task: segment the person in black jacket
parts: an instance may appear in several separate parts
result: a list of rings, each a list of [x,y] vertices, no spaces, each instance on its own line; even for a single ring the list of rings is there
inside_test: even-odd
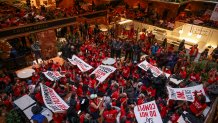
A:
[[[132,59],[132,54],[133,50],[132,52],[132,46],[129,40],[128,39],[124,45],[125,55],[125,62],[128,56],[129,59]]]
[[[133,62],[136,63],[140,60],[141,52],[141,48],[139,44],[139,42],[135,42],[135,44],[133,46]]]

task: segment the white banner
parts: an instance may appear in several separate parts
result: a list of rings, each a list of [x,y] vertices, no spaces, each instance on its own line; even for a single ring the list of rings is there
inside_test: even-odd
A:
[[[158,110],[158,108],[155,101],[153,101],[139,105],[135,106],[134,109],[134,113],[138,122],[139,123],[162,123],[162,120],[160,114]]]
[[[69,60],[71,64],[76,65],[77,65],[78,68],[83,72],[85,72],[93,68],[93,67],[88,64],[81,59],[75,55],[73,55],[72,59],[67,58],[69,59],[67,60]]]
[[[95,74],[96,79],[100,82],[102,82],[112,73],[117,69],[111,66],[103,65],[101,65],[99,66],[89,75],[94,74]]]
[[[59,79],[64,76],[62,75],[57,71],[46,71],[48,72],[43,72],[43,73],[49,80],[54,81]]]
[[[214,9],[210,18],[210,20],[217,21],[218,21],[218,3],[217,3]]]
[[[53,89],[48,87],[47,86],[42,84],[43,83],[40,83],[42,98],[43,96],[43,100],[47,108],[49,108],[52,112],[57,113],[55,112],[59,112],[61,113],[67,110],[69,107],[65,102],[63,99],[62,100]]]
[[[167,86],[168,93],[169,97],[169,99],[176,100],[184,100],[193,102],[195,98],[195,91],[200,92],[204,95],[205,95],[206,99],[206,102],[210,102],[209,98],[207,97],[203,88],[203,87],[202,83],[201,85],[193,86],[194,87],[180,88],[172,88]]]
[[[138,63],[138,67],[139,67],[144,70],[147,71],[149,69],[150,69],[154,77],[158,77],[160,75],[164,73],[165,74],[167,78],[171,75],[166,73],[165,73],[155,66],[152,65],[145,60],[146,61],[144,61],[139,64]]]

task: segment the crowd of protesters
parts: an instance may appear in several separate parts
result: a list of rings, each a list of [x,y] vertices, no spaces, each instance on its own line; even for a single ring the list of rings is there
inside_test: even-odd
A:
[[[44,116],[39,114],[41,106],[45,106],[38,83],[42,83],[54,89],[60,97],[62,97],[70,107],[65,113],[53,113],[53,123],[61,123],[66,120],[69,123],[95,123],[99,122],[108,123],[114,123],[118,120],[122,123],[137,123],[134,112],[134,106],[155,100],[163,122],[169,122],[176,123],[179,117],[183,115],[183,111],[187,111],[186,117],[193,122],[203,123],[205,117],[202,113],[206,107],[211,105],[217,95],[218,79],[217,63],[218,49],[214,49],[212,55],[213,59],[208,59],[208,52],[202,54],[198,62],[205,60],[209,62],[214,63],[213,67],[206,66],[201,72],[194,66],[198,52],[197,44],[190,48],[190,52],[186,54],[185,41],[181,42],[178,49],[173,45],[168,46],[166,38],[162,43],[157,43],[152,32],[145,32],[141,34],[139,40],[132,38],[133,32],[126,33],[129,38],[122,41],[113,31],[109,34],[105,35],[99,31],[98,26],[93,29],[86,25],[82,29],[78,30],[80,37],[84,34],[84,39],[78,38],[74,41],[69,37],[63,46],[62,51],[63,58],[66,60],[63,65],[52,60],[41,62],[38,67],[32,67],[35,71],[30,79],[20,79],[14,74],[4,70],[0,78],[1,97],[2,106],[9,111],[14,108],[13,101],[14,100],[28,93],[32,98],[36,100],[38,105],[31,110],[35,116],[31,118],[36,122],[48,122]],[[104,82],[100,83],[97,81],[94,74],[90,75],[93,69],[83,73],[75,66],[71,65],[66,59],[71,58],[74,53],[81,59],[96,69],[106,57],[111,57],[116,59],[116,63],[113,65],[117,70],[107,78]],[[194,102],[168,100],[168,96],[166,86],[181,88],[193,86],[203,84],[205,91],[212,102],[206,103],[206,98],[202,93],[196,92]],[[179,79],[185,79],[178,85],[170,82],[165,75],[154,77],[149,69],[147,72],[141,69],[136,65],[146,59],[151,65],[156,66],[166,73],[170,74]],[[42,72],[49,71],[57,71],[66,76],[55,82],[53,82],[46,78]],[[30,94],[28,85],[36,85],[34,92]],[[202,75],[207,74],[207,79]],[[149,56],[142,57],[146,54]]]

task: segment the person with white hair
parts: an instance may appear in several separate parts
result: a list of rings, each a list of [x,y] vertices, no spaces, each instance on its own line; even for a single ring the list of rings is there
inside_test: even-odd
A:
[[[98,98],[97,94],[92,94],[90,95],[89,108],[90,114],[92,118],[93,121],[97,121],[100,116],[100,109],[99,109],[103,102],[101,99],[100,103],[98,99],[97,96]]]

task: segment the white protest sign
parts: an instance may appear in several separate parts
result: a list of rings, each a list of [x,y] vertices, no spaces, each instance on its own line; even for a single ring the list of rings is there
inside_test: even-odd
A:
[[[96,79],[100,82],[102,82],[112,73],[117,69],[111,66],[103,65],[101,65],[97,67],[90,75],[95,74]]]
[[[43,72],[43,73],[49,80],[54,81],[59,79],[64,76],[62,75],[57,71],[46,71],[48,72]]]
[[[50,109],[53,112],[57,112],[61,113],[67,110],[69,107],[65,102],[63,99],[62,100],[53,89],[48,87],[47,86],[42,84],[43,83],[40,83],[41,91],[44,103],[45,103],[46,107]]]
[[[157,67],[152,65],[145,60],[146,61],[144,61],[137,65],[140,67],[140,68],[146,71],[149,69],[150,69],[154,77],[157,77],[163,73],[162,71],[157,68]]]
[[[93,68],[93,67],[88,64],[81,59],[75,55],[73,55],[72,59],[67,58],[69,59],[67,60],[69,60],[71,64],[76,65],[77,65],[78,68],[83,72],[85,72]]]
[[[138,122],[139,123],[162,123],[162,120],[160,114],[158,110],[158,108],[155,101],[153,101],[139,105],[135,106],[134,109],[134,113]]]
[[[72,65],[76,65],[75,61],[73,59],[67,58],[68,60]]]
[[[202,83],[201,85],[193,86],[194,87],[180,88],[172,88],[167,86],[168,93],[169,97],[169,99],[176,100],[184,100],[193,102],[195,98],[195,91],[200,92],[204,95],[205,95],[206,99],[206,102],[210,102],[209,98],[207,97],[203,88],[203,87]]]
[[[217,3],[211,15],[210,20],[217,21],[218,21],[218,5]]]

